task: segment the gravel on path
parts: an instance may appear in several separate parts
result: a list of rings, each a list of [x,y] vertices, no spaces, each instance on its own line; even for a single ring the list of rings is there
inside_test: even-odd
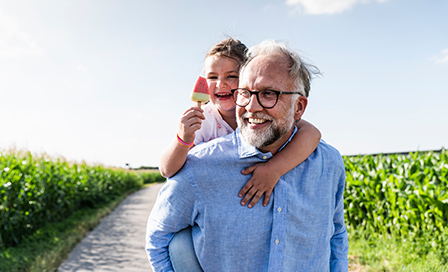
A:
[[[152,271],[145,252],[145,236],[147,219],[155,201],[158,193],[163,183],[149,186],[130,195],[112,212],[106,217],[101,220],[100,224],[81,241],[69,255],[68,259],[60,266],[58,272],[62,272],[75,271],[79,272],[86,271],[127,271],[131,272],[148,271]]]

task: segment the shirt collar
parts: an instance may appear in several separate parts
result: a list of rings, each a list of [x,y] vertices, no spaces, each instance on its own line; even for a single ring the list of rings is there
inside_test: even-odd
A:
[[[259,150],[255,147],[246,142],[242,136],[240,131],[238,127],[235,132],[237,141],[238,151],[239,158],[246,158],[254,156],[258,157],[262,159],[268,159],[272,157],[273,156],[270,152],[264,153]],[[294,130],[290,137],[289,138],[285,143],[279,150],[279,151],[283,149],[291,140],[297,131],[297,127],[295,126],[294,125]]]

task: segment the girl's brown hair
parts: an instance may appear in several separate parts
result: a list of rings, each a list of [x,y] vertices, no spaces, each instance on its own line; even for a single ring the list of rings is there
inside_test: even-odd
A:
[[[210,49],[206,55],[206,58],[212,56],[222,56],[230,58],[236,61],[240,67],[247,59],[246,54],[247,48],[245,44],[238,40],[232,38],[228,38],[216,44]]]

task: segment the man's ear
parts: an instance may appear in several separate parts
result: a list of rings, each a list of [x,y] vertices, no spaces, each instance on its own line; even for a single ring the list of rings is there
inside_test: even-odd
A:
[[[306,97],[305,96],[301,96],[296,100],[295,105],[294,114],[294,118],[296,121],[300,120],[305,111],[308,102]]]

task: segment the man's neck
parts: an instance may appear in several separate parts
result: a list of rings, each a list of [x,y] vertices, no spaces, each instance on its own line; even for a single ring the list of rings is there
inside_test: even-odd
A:
[[[272,155],[276,154],[279,150],[288,140],[291,136],[294,131],[295,126],[294,126],[281,137],[276,141],[270,145],[265,147],[259,148],[258,148],[261,152],[266,153],[270,152]]]

